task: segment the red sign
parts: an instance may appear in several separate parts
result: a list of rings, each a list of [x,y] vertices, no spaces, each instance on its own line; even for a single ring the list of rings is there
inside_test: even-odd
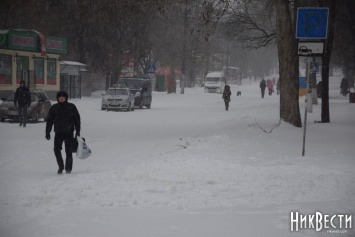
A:
[[[26,37],[13,35],[12,40],[12,44],[13,46],[30,47],[34,47],[35,45],[35,41],[33,37]]]

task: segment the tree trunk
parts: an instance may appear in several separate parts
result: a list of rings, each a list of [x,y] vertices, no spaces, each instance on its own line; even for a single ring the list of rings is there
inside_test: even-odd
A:
[[[186,78],[183,73],[181,76],[180,74],[180,93],[183,94],[184,94],[185,86]]]
[[[321,122],[324,123],[328,123],[330,122],[329,105],[329,65],[330,57],[324,56],[322,58],[322,96],[321,115]]]
[[[176,84],[175,75],[176,77],[175,70],[175,63],[173,62],[170,66],[170,75],[168,75],[169,77],[168,87],[167,92],[168,94],[172,93],[176,93]]]
[[[288,1],[280,0],[273,0],[276,11],[276,20],[277,42],[279,62],[280,86],[280,115],[281,119],[297,127],[302,127],[302,125],[299,107],[298,82],[299,71],[298,66],[298,60],[296,43],[292,26],[291,14]]]
[[[182,66],[181,68],[182,74],[187,76],[186,69],[186,63],[187,57],[186,46],[187,44],[186,39],[188,24],[188,4],[189,0],[185,0],[184,20],[183,42],[182,57]],[[183,94],[184,94],[185,83],[185,77],[181,76],[180,79],[180,89],[181,87],[180,93]]]
[[[330,1],[325,2],[326,7],[329,7],[328,32],[328,36],[325,42],[324,48],[325,46],[324,54],[322,58],[322,97],[321,118],[321,122],[324,123],[329,123],[330,121],[329,102],[329,67],[332,49],[333,49],[334,34],[335,12],[337,2],[335,1],[330,0]]]

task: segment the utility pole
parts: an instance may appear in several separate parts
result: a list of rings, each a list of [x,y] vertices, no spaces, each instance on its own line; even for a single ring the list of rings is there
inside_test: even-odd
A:
[[[307,111],[312,112],[312,97],[310,85],[310,67],[311,61],[310,63],[311,58],[309,57],[307,57],[306,70],[306,94],[305,105],[304,120],[304,124],[303,141],[302,152],[302,156],[305,156],[305,144],[306,136],[307,118]]]
[[[184,21],[184,26],[183,41],[183,45],[182,66],[181,71],[182,69],[182,74],[180,78],[180,93],[183,94],[184,94],[185,85],[187,76],[186,75],[186,54],[187,56],[186,49],[186,40],[187,30],[188,12],[188,4],[189,0],[185,0],[185,4]]]

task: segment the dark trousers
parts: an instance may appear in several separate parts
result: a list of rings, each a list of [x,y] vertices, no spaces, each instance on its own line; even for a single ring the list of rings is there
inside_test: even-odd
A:
[[[261,97],[264,98],[265,90],[265,88],[261,88]]]
[[[225,109],[228,110],[229,106],[229,102],[225,102]]]
[[[341,93],[344,97],[345,96],[349,93],[349,89],[347,88],[341,88]]]
[[[24,124],[26,124],[27,120],[27,105],[18,105],[18,111],[19,123]]]
[[[59,170],[63,170],[65,168],[66,171],[70,171],[72,170],[73,160],[72,154],[71,143],[73,139],[73,134],[60,134],[56,133],[55,135],[54,142],[54,151],[56,158],[58,164]],[[61,151],[63,142],[64,142],[65,146],[65,151],[66,155],[65,166],[64,164]]]

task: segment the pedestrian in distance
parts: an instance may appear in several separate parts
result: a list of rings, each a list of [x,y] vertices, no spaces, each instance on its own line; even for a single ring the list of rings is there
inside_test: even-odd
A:
[[[340,85],[341,93],[344,97],[345,96],[349,93],[349,84],[347,79],[345,78],[343,78]]]
[[[223,94],[222,97],[223,98],[225,103],[225,108],[227,112],[228,110],[230,101],[231,93],[230,86],[228,85],[227,84],[224,88]]]
[[[45,138],[49,141],[51,138],[50,134],[54,124],[54,131],[55,135],[54,140],[54,152],[57,162],[59,168],[57,173],[61,175],[65,167],[65,169],[67,174],[71,173],[73,165],[72,148],[74,128],[75,130],[75,137],[80,136],[81,123],[80,116],[79,112],[74,104],[68,102],[68,94],[64,91],[59,91],[56,96],[58,103],[54,104],[50,109],[48,113],[46,125]],[[61,151],[63,143],[64,141],[65,147],[66,159],[64,164]]]
[[[27,110],[30,106],[31,102],[31,95],[28,87],[25,86],[25,81],[21,80],[20,83],[20,87],[17,88],[15,93],[14,102],[15,106],[18,107],[18,111],[19,125],[20,126],[26,127],[27,117]]]
[[[276,83],[276,85],[277,95],[281,94],[280,93],[280,79],[279,77]]]
[[[264,78],[262,78],[260,82],[259,88],[260,86],[261,89],[261,98],[264,98],[265,89],[266,87],[266,83]]]
[[[269,94],[270,97],[274,91],[273,87],[273,83],[271,79],[269,79],[267,83],[268,90]]]

